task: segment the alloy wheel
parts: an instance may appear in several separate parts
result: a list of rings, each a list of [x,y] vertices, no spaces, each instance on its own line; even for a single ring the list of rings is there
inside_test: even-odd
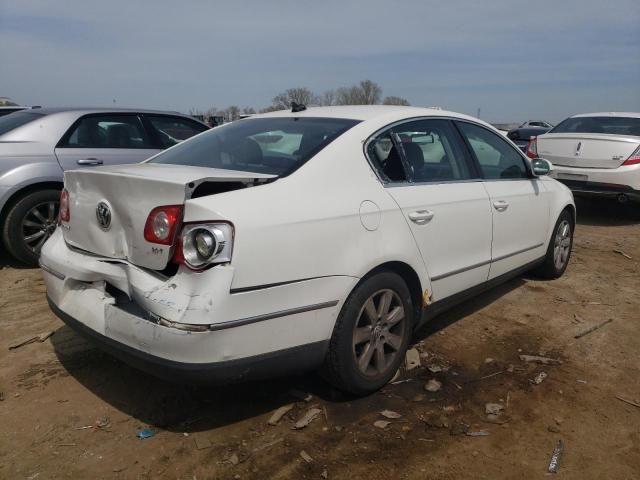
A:
[[[398,294],[390,289],[384,289],[376,292],[367,299],[360,310],[353,332],[353,355],[359,371],[367,376],[380,375],[386,372],[399,353],[402,347],[407,322],[403,304]]]
[[[38,255],[43,245],[52,234],[57,226],[57,221],[59,202],[47,201],[36,205],[30,209],[24,217],[21,223],[22,229],[22,238],[26,247]]]
[[[554,241],[554,264],[557,270],[561,270],[564,266],[570,254],[571,240],[571,225],[567,220],[563,220],[558,227]]]

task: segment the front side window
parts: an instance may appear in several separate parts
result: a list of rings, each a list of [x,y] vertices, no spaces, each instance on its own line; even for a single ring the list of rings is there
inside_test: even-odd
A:
[[[467,141],[477,160],[481,170],[483,178],[488,179],[520,179],[529,178],[529,176],[525,161],[517,151],[498,135],[486,129],[476,125],[464,122],[457,122],[461,132]]]
[[[63,142],[63,147],[78,148],[151,148],[141,122],[137,116],[133,115],[92,115],[81,118]]]
[[[149,115],[145,114],[145,118],[147,118],[162,148],[167,148],[172,146],[197,134],[207,130],[207,127],[183,118],[164,115]]]
[[[640,118],[628,117],[605,117],[592,116],[590,117],[574,117],[566,119],[550,131],[550,133],[584,133],[607,134],[636,136],[640,136]]]
[[[183,143],[155,157],[151,162],[158,163],[197,166],[262,173],[286,176],[294,171],[340,135],[360,121],[347,119],[306,117],[302,118],[288,117],[272,117],[270,118],[250,118],[239,120],[213,130]]]
[[[427,119],[407,122],[393,127],[373,139],[368,145],[368,156],[383,178],[388,181],[393,182],[411,181],[415,183],[457,181],[471,178],[471,174],[463,152],[457,140],[456,133],[450,121],[438,119]]]

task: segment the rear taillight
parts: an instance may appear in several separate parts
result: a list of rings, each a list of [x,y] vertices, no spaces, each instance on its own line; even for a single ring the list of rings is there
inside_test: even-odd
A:
[[[537,158],[538,158],[537,149],[537,138],[535,137],[531,137],[527,146],[526,153],[527,156],[532,159]]]
[[[624,165],[628,166],[629,165],[633,165],[640,164],[640,145],[623,164]]]
[[[203,270],[213,265],[230,262],[233,248],[234,228],[230,223],[217,222],[213,223],[186,224],[179,236],[173,259],[174,263],[182,264],[195,271]]]
[[[146,241],[153,243],[165,245],[171,245],[173,244],[182,219],[182,205],[159,206],[151,211],[146,221],[144,229],[144,237]]]
[[[59,222],[69,222],[70,220],[69,192],[64,188],[61,192],[60,196],[59,215],[59,219],[58,217]]]

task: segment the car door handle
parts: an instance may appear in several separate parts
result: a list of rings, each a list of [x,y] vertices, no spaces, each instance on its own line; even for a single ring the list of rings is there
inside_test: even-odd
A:
[[[498,200],[493,203],[494,208],[498,211],[501,212],[505,211],[509,206],[509,203],[505,200]]]
[[[415,223],[420,224],[424,224],[430,221],[434,216],[434,212],[427,210],[421,210],[412,212],[408,214],[409,219]]]
[[[77,160],[77,164],[79,165],[90,166],[102,165],[104,161],[96,158],[87,158],[85,159],[81,159]]]

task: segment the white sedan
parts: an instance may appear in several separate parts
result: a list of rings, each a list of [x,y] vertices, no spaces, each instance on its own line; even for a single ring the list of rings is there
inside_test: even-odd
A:
[[[640,202],[640,113],[603,112],[603,113],[579,114],[566,119],[549,132],[531,140],[526,154],[532,158],[540,156],[554,163],[554,169],[551,175],[571,188],[576,194],[616,198],[621,204],[630,201]]]
[[[319,368],[338,387],[360,395],[379,389],[395,374],[416,329],[446,307],[534,267],[543,277],[556,278],[566,270],[572,245],[576,209],[569,189],[547,176],[551,165],[545,160],[529,161],[512,143],[483,121],[447,111],[391,106],[317,108],[258,115],[208,131],[153,157],[143,164],[66,172],[60,207],[60,227],[42,249],[41,261],[51,309],[71,327],[97,340],[107,350],[142,369],[182,382],[203,378],[210,381],[225,381]]]

